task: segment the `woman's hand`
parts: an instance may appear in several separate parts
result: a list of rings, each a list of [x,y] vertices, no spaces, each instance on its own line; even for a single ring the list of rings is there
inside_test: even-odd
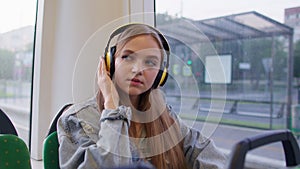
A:
[[[119,103],[119,96],[115,87],[107,71],[104,59],[102,57],[99,63],[97,75],[98,76],[98,80],[97,82],[99,89],[103,96],[104,100],[104,108],[107,109],[115,109],[118,107]]]

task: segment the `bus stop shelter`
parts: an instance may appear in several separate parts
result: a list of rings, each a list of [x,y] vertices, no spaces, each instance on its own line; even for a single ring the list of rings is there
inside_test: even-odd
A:
[[[287,61],[287,77],[286,84],[287,88],[286,92],[286,106],[287,128],[291,128],[291,124],[292,98],[293,65],[293,29],[281,23],[259,13],[254,11],[250,11],[252,12],[247,12],[214,18],[201,20],[191,20],[187,19],[183,21],[179,19],[169,23],[156,26],[168,37],[177,37],[182,43],[193,44],[210,42],[231,41],[236,41],[245,39],[264,38],[271,38],[280,36],[284,36],[288,40],[287,49],[288,56]],[[271,91],[271,100],[273,96]],[[203,34],[199,34],[200,31]],[[198,36],[192,36],[196,34]]]

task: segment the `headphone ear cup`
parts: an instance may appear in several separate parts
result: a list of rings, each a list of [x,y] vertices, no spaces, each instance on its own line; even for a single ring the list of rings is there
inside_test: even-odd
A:
[[[108,51],[105,55],[104,59],[105,61],[107,71],[109,71],[110,72],[111,67],[110,69],[111,65],[111,57],[109,52]]]
[[[164,68],[164,71],[163,71],[160,79],[159,86],[163,86],[166,82],[168,77],[168,73],[166,68]]]
[[[154,89],[158,87],[159,86],[163,86],[166,82],[168,77],[168,73],[166,68],[163,69],[165,70],[159,70],[159,71],[156,77],[152,86],[153,89],[154,87]]]
[[[112,78],[114,74],[115,70],[115,64],[114,57],[116,50],[116,46],[112,46],[114,47],[111,47],[110,52],[110,77]]]
[[[116,49],[116,47],[114,46],[112,47],[111,48],[109,53],[108,51],[105,55],[105,61],[108,73],[109,71],[110,73],[110,78],[112,78],[115,71],[114,56]]]

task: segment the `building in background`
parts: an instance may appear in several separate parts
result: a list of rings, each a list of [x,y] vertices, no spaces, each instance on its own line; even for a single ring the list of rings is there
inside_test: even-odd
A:
[[[286,7],[285,12],[284,16],[285,14],[284,20],[285,24],[293,28],[294,30],[294,40],[293,38],[294,42],[295,42],[299,40],[300,40],[300,5],[299,7],[287,8]]]

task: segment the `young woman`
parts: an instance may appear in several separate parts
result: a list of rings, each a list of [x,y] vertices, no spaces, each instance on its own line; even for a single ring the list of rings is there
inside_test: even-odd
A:
[[[223,168],[225,163],[225,157],[215,146],[212,140],[206,138],[198,131],[185,125],[175,113],[170,106],[167,105],[162,94],[159,89],[167,79],[167,72],[170,49],[166,40],[160,32],[151,26],[143,24],[130,24],[120,28],[113,32],[110,38],[105,51],[105,58],[100,60],[98,70],[98,84],[99,90],[96,96],[83,103],[73,105],[60,118],[58,123],[59,151],[59,158],[61,169],[88,168],[86,169],[99,168],[107,168],[144,164],[160,169],[208,168]],[[110,42],[113,37],[117,37],[117,43],[111,47]]]

